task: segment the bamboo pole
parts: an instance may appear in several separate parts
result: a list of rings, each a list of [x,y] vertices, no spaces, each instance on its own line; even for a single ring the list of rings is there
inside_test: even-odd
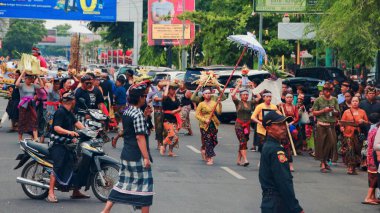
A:
[[[244,55],[248,48],[249,47],[245,46],[235,66],[223,89],[221,93],[220,95],[219,93],[219,97],[216,104],[213,108],[212,113],[211,112],[209,119],[211,123],[211,119],[214,114],[214,113],[216,109],[216,108],[220,102],[221,98],[223,95],[227,87],[227,86],[231,80],[232,77],[237,68],[241,61]],[[210,123],[209,122],[206,126],[206,130],[207,129]]]

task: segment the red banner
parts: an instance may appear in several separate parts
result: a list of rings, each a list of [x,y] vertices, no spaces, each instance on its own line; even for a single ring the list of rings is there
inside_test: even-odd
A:
[[[183,22],[176,17],[181,14],[185,11],[195,11],[195,0],[148,0],[148,44],[151,46],[172,46],[187,45],[193,42],[195,37],[195,25],[189,21]]]

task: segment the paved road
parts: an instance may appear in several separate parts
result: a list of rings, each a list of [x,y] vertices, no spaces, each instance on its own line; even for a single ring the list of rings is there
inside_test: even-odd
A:
[[[152,150],[154,160],[153,169],[155,188],[154,204],[151,212],[158,213],[170,213],[174,212],[189,213],[230,213],[234,212],[245,213],[255,213],[260,212],[261,192],[258,176],[258,168],[259,154],[250,152],[248,157],[251,164],[248,168],[236,166],[235,161],[238,146],[234,131],[233,125],[222,125],[219,134],[219,144],[216,150],[217,155],[214,166],[207,166],[200,160],[200,156],[197,152],[200,146],[199,128],[194,128],[195,136],[181,136],[180,140],[179,157],[173,158],[159,156],[158,150]],[[367,206],[360,203],[366,194],[367,186],[367,174],[361,171],[358,176],[346,176],[344,167],[340,165],[334,168],[332,174],[320,174],[317,162],[307,156],[295,157],[295,166],[294,181],[296,194],[306,212],[320,213],[335,212],[355,213],[362,212],[371,213],[380,212],[380,206]],[[50,204],[42,200],[31,200],[23,192],[20,185],[16,183],[15,178],[20,175],[21,170],[12,170],[16,163],[15,158],[19,151],[19,147],[17,143],[17,137],[15,133],[6,133],[8,124],[0,130],[0,213],[30,213],[53,212],[57,213],[70,212],[77,213],[100,212],[103,206],[94,196],[88,200],[70,200],[68,193],[56,193],[60,202],[56,204]],[[123,145],[120,140],[117,149],[112,149],[109,144],[105,144],[105,149],[111,156],[118,158]],[[130,206],[119,204],[114,207],[113,212],[133,212]],[[5,108],[5,101],[0,101],[0,111]],[[155,147],[153,137],[151,137],[152,147]],[[196,123],[193,119],[192,124],[196,127]]]

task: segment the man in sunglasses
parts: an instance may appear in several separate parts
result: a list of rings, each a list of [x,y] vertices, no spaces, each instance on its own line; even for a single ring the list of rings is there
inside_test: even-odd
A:
[[[321,162],[320,167],[320,171],[323,173],[327,173],[331,171],[330,167],[327,163],[331,158],[333,161],[334,153],[336,149],[337,138],[335,128],[335,124],[339,115],[339,107],[338,102],[336,98],[331,96],[333,89],[332,85],[330,83],[326,83],[323,87],[323,95],[319,97],[314,101],[313,110],[313,115],[316,116],[317,120],[316,138],[315,145],[315,158]]]
[[[75,112],[78,113],[79,110],[86,110],[87,108],[92,109],[101,109],[101,104],[104,103],[104,99],[102,94],[100,90],[97,88],[93,86],[94,80],[93,76],[86,74],[81,79],[81,87],[77,89],[75,93],[76,103],[76,108]],[[84,122],[85,118],[83,115],[78,115],[77,113],[77,117],[79,121]],[[81,97],[85,100],[83,104],[80,100]]]

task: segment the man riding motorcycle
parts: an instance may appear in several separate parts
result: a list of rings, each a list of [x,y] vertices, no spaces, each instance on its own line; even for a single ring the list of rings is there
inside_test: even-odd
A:
[[[57,180],[61,185],[65,186],[69,185],[71,180],[73,176],[73,171],[75,159],[75,155],[72,151],[67,149],[65,145],[61,143],[57,140],[53,144],[49,151],[50,151],[50,156],[54,163],[53,166],[53,171],[50,176],[50,186],[48,195],[47,200],[48,202],[57,203],[58,201],[54,193],[54,187]],[[60,108],[55,112],[53,120],[53,125],[52,134],[57,136],[64,137],[75,137],[80,135],[76,132],[75,133],[75,128],[80,129],[84,128],[83,124],[76,119],[72,111],[74,108],[76,103],[74,93],[68,92],[63,94],[62,99],[62,104]],[[78,189],[74,189],[71,199],[86,198],[90,197],[81,193]]]

